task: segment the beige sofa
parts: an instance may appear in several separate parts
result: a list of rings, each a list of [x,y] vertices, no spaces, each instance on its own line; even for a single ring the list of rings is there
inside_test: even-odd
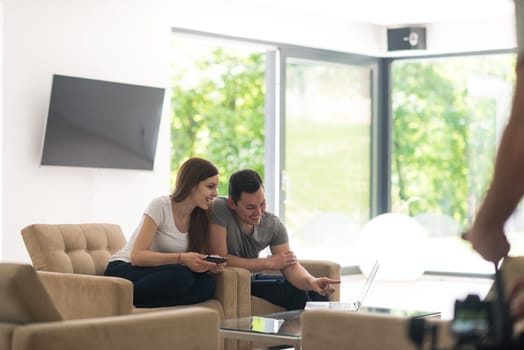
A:
[[[111,255],[125,244],[126,240],[119,226],[114,224],[91,224],[36,224],[25,227],[22,231],[22,236],[32,262],[47,290],[55,299],[56,306],[67,319],[82,319],[88,317],[127,315],[132,313],[156,311],[159,309],[134,308],[133,303],[133,290],[131,281],[119,278],[102,276]],[[221,319],[237,318],[283,311],[285,310],[260,298],[251,296],[251,274],[247,269],[226,267],[222,273],[216,276],[216,290],[214,299],[196,305],[210,308],[218,312]],[[324,276],[340,280],[340,265],[327,261],[306,260],[301,262],[310,273],[317,277]],[[242,341],[225,340],[225,349],[247,348],[251,346]],[[331,300],[339,300],[339,288],[331,296]],[[178,309],[195,306],[195,305],[172,307]],[[91,290],[91,293],[81,293],[86,289]],[[279,273],[272,271],[266,271],[266,273]]]
[[[69,313],[70,317],[79,318],[89,317],[93,315],[121,315],[133,312],[155,311],[159,309],[138,309],[133,307],[132,300],[132,283],[124,279],[102,276],[111,255],[126,244],[126,239],[119,225],[112,224],[59,224],[55,225],[41,224],[29,225],[22,230],[23,239],[35,269],[46,273],[40,274],[47,289],[52,293],[58,295],[65,290],[80,290],[84,284],[98,284],[101,293],[87,296],[88,300],[80,306],[76,298],[59,298],[59,308],[64,312]],[[226,269],[223,273],[216,275],[216,290],[214,298],[196,305],[210,308],[217,311],[221,318],[235,318],[239,316],[237,310],[237,272],[232,269]],[[113,300],[108,300],[104,290],[118,291]],[[176,308],[183,308],[188,306],[177,306]]]
[[[69,320],[62,315],[54,303],[54,299],[49,295],[32,267],[28,265],[3,263],[0,267],[0,336],[0,349],[11,350],[93,350],[112,350],[116,349],[137,350],[149,349],[162,350],[186,349],[215,350],[220,348],[219,325],[219,317],[217,312],[208,308],[196,307],[185,309],[153,312],[133,315]],[[94,292],[87,287],[82,293],[88,294]],[[65,291],[61,296],[67,296]],[[75,292],[75,296],[81,295]]]
[[[100,301],[99,295],[92,295],[80,306],[76,300],[61,299],[59,307],[72,317],[81,318],[96,315],[119,315],[150,310],[146,309],[137,309],[132,306],[132,287],[130,282],[124,279],[102,276],[111,255],[126,244],[126,240],[119,225],[105,223],[101,224],[91,223],[89,224],[36,224],[25,227],[22,231],[22,236],[34,267],[40,272],[47,289],[58,294],[65,289],[81,289],[83,284],[100,284],[101,291],[109,289],[118,290],[119,294],[112,300],[106,300],[97,310],[93,310],[93,304]],[[216,276],[217,287],[214,299],[197,305],[216,309],[222,318],[235,318],[284,311],[284,309],[259,298],[250,296],[250,272],[244,269],[227,267],[222,274]],[[309,260],[301,260],[301,264],[313,275],[317,277],[324,276],[340,280],[340,265],[331,261]],[[339,301],[339,290],[337,285],[336,292],[330,296],[330,300]],[[265,271],[265,273],[280,273],[275,271]]]
[[[216,311],[221,319],[248,316],[248,306],[239,304],[238,293],[249,293],[249,278],[239,282],[240,277],[246,278],[243,269],[225,268],[223,272],[215,276],[216,288],[214,298],[198,304],[161,308],[134,308],[133,303],[133,287],[131,282],[122,278],[103,276],[108,260],[113,253],[125,245],[126,240],[119,225],[105,223],[91,223],[87,224],[36,224],[25,227],[22,231],[22,236],[32,262],[47,290],[54,298],[57,309],[68,319],[81,319],[93,317],[124,315],[164,310],[190,308],[197,306],[208,308]],[[233,340],[224,340],[223,347],[229,350],[238,349],[238,342]],[[82,293],[87,289],[91,293]]]
[[[416,350],[417,348],[408,337],[408,318],[401,317],[330,310],[308,310],[301,315],[302,335],[301,342],[302,350],[320,350],[324,349],[337,350]],[[438,326],[438,336],[437,343],[441,349],[451,349],[454,341],[449,328],[449,321],[430,319],[426,320]],[[428,334],[425,338],[425,349],[429,349],[427,342],[432,338]]]

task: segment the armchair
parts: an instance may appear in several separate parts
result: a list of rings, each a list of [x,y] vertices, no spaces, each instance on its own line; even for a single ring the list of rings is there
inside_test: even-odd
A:
[[[208,308],[196,307],[185,310],[174,310],[123,316],[106,317],[77,320],[66,320],[62,315],[35,272],[34,268],[28,265],[3,263],[0,266],[0,339],[0,348],[14,350],[42,350],[46,349],[63,350],[73,349],[84,350],[96,349],[101,350],[112,350],[116,349],[137,350],[152,348],[156,350],[189,349],[199,350],[220,349],[220,340],[218,330],[219,318],[217,312]]]
[[[195,305],[163,308],[135,308],[132,303],[133,291],[131,282],[121,278],[102,276],[109,259],[113,253],[125,245],[126,240],[119,225],[103,223],[90,223],[88,224],[36,224],[25,227],[21,233],[34,267],[38,272],[48,292],[56,296],[58,309],[71,318],[81,318],[98,316],[125,315],[130,313],[156,311],[163,309],[184,308],[194,306],[201,306],[213,309],[218,312],[220,318],[237,318],[237,274],[233,271],[226,268],[223,273],[216,275],[216,289],[215,298]],[[92,294],[86,295],[80,294],[84,300],[80,301],[72,291],[81,292],[85,285],[97,284]],[[109,290],[118,292],[115,294],[105,293]],[[106,296],[113,295],[112,299]]]

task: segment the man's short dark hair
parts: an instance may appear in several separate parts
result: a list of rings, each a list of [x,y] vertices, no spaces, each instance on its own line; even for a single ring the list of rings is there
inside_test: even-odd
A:
[[[229,181],[229,196],[236,205],[243,192],[250,193],[255,193],[264,185],[260,176],[256,171],[249,169],[244,169],[236,172],[231,175]]]

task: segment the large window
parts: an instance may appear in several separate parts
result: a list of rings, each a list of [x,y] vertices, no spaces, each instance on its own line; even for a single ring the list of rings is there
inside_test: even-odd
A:
[[[286,60],[285,100],[284,165],[284,218],[293,243],[293,250],[302,258],[334,260],[344,266],[357,264],[356,242],[360,229],[370,219],[372,96],[371,65],[357,65],[336,63],[325,60],[308,60],[291,57]]]
[[[268,207],[284,221],[289,231],[291,246],[301,258],[334,260],[344,265],[356,265],[355,242],[360,229],[369,219],[371,212],[372,142],[373,96],[372,79],[377,60],[373,58],[319,50],[290,47],[276,49],[269,45],[255,45],[222,38],[209,38],[181,35],[174,32],[172,50],[171,106],[173,111],[171,128],[172,150],[172,182],[181,163],[190,156],[200,156],[212,160],[220,169],[219,195],[227,195],[227,181],[232,172],[244,168],[254,168],[264,177]]]
[[[233,171],[244,168],[254,168],[264,177],[269,208],[282,218],[288,228],[292,247],[301,258],[334,260],[345,266],[359,265],[358,238],[372,213],[388,205],[377,201],[391,199],[390,211],[409,214],[424,226],[428,236],[427,245],[415,248],[423,250],[421,265],[425,271],[460,273],[492,273],[492,266],[483,261],[460,236],[471,224],[492,175],[494,158],[501,133],[508,118],[514,80],[515,54],[508,53],[411,59],[394,59],[391,68],[391,95],[392,107],[391,134],[386,136],[384,123],[376,98],[380,78],[377,70],[379,59],[329,51],[216,38],[179,35],[175,31],[172,46],[172,76],[171,87],[172,123],[171,128],[173,182],[179,165],[190,156],[206,157],[218,166],[221,174],[220,195],[227,195],[227,180]],[[524,217],[519,209],[506,226],[514,254],[524,254]],[[392,177],[377,173],[379,159],[388,159],[383,150],[390,151],[389,164]],[[380,188],[390,188],[389,196],[376,190]],[[384,147],[390,137],[392,148]]]
[[[429,238],[424,264],[427,270],[453,272],[480,273],[492,273],[492,266],[481,259],[460,236],[471,224],[492,175],[494,157],[501,133],[508,118],[514,79],[514,54],[492,54],[477,56],[467,56],[395,61],[392,65],[392,106],[393,110],[391,166],[391,190],[392,210],[406,213],[416,218],[426,228]],[[524,253],[524,246],[518,244],[515,237],[516,249]],[[513,224],[510,234],[522,229]]]
[[[254,168],[264,177],[265,73],[265,51],[257,47],[206,40],[199,38],[174,35],[172,43],[171,78],[171,105],[172,109],[171,132],[172,160],[172,181],[173,185],[179,167],[188,157],[197,156],[209,159],[219,168],[220,174],[219,195],[227,195],[227,180],[233,171],[244,168]]]

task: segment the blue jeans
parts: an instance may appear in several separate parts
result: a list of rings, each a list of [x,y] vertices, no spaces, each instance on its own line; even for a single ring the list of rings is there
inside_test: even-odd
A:
[[[136,307],[157,307],[181,305],[195,304],[210,299],[214,294],[215,288],[215,284],[213,276],[206,273],[196,273],[187,267],[179,264],[172,264],[150,267],[144,267],[134,266],[129,263],[122,261],[113,261],[108,264],[104,275],[108,276],[119,277],[132,281],[134,286],[134,300],[133,302]]]
[[[251,294],[269,301],[274,304],[285,308],[288,310],[304,309],[305,305],[307,301],[328,301],[328,296],[323,296],[313,291],[305,291],[297,288],[287,281],[283,275],[273,275],[257,273],[252,275],[251,282]]]

